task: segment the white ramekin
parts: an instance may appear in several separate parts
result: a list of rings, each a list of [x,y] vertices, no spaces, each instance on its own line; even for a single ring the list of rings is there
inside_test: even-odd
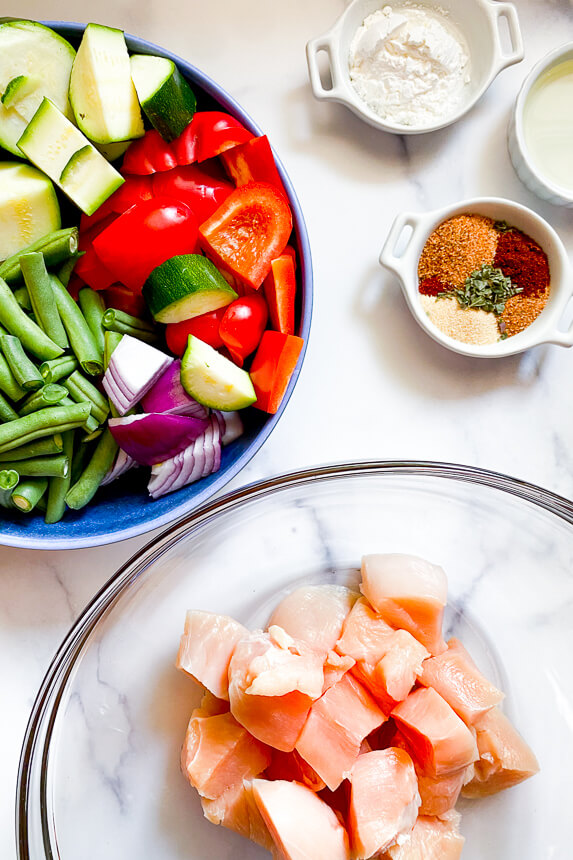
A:
[[[499,198],[475,198],[426,213],[403,212],[397,216],[390,230],[380,255],[380,264],[397,276],[410,310],[419,324],[435,341],[458,353],[479,358],[503,357],[514,354],[543,343],[550,343],[569,347],[573,345],[573,324],[566,332],[560,328],[560,323],[573,292],[573,277],[568,257],[562,242],[553,228],[532,210],[511,201]],[[418,261],[429,235],[444,221],[459,214],[475,214],[502,220],[526,233],[540,245],[547,255],[550,269],[550,293],[546,306],[535,320],[524,331],[493,344],[478,345],[461,342],[447,335],[432,323],[422,307],[418,285]]]
[[[312,90],[317,99],[330,100],[343,104],[372,126],[394,133],[407,134],[425,133],[450,125],[471,109],[501,70],[523,59],[523,45],[516,9],[511,3],[488,0],[440,0],[434,3],[429,0],[416,0],[415,5],[403,0],[390,1],[386,4],[380,0],[353,0],[329,32],[308,42],[306,52]],[[420,128],[399,124],[380,118],[357,94],[350,80],[349,67],[350,45],[355,33],[366,17],[385,5],[390,5],[397,10],[403,6],[413,5],[417,8],[424,6],[434,10],[443,10],[464,35],[470,52],[471,78],[465,101],[455,113],[432,125]],[[331,86],[326,86],[321,79],[319,56],[322,52],[327,56]],[[507,22],[511,46],[507,53],[504,49],[500,26],[502,18]]]
[[[523,125],[524,107],[532,88],[542,74],[551,68],[564,61],[573,59],[573,42],[568,42],[549,53],[538,62],[525,79],[517,97],[508,128],[508,146],[510,157],[517,174],[526,187],[539,197],[556,205],[573,207],[573,191],[558,185],[543,175],[532,161],[526,144]],[[573,105],[563,105],[564,110],[573,110]]]

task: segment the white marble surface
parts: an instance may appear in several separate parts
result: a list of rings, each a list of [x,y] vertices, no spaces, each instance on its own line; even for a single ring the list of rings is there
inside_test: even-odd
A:
[[[443,460],[493,468],[573,497],[573,385],[573,353],[553,346],[503,360],[475,361],[450,353],[431,341],[413,322],[396,282],[377,265],[378,253],[395,214],[404,209],[428,209],[475,195],[503,195],[536,209],[556,228],[573,256],[573,213],[541,202],[522,186],[509,162],[505,139],[509,112],[518,89],[529,68],[547,51],[573,37],[573,7],[568,0],[520,0],[518,5],[526,51],[525,61],[502,73],[475,109],[458,125],[427,136],[403,138],[383,134],[365,125],[343,107],[314,101],[309,87],[304,50],[307,40],[326,31],[344,7],[342,0],[292,0],[282,6],[260,0],[162,0],[102,0],[92,7],[69,0],[4,0],[2,15],[48,19],[100,21],[162,44],[197,65],[227,89],[267,132],[295,185],[307,222],[313,253],[315,284],[315,307],[311,338],[304,369],[287,411],[273,435],[231,487],[301,466],[357,458],[409,458]],[[60,641],[84,606],[120,565],[148,540],[146,536],[104,548],[63,553],[0,549],[0,676],[3,682],[2,731],[0,735],[0,858],[14,859],[14,793],[20,744],[35,693]]]

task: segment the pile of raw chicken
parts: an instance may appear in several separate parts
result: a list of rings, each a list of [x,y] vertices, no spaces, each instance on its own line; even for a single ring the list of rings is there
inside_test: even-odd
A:
[[[362,559],[361,595],[341,586],[308,586],[293,591],[275,608],[266,630],[250,631],[231,617],[189,610],[176,664],[206,689],[200,706],[191,716],[182,752],[182,770],[197,791],[206,817],[262,845],[278,860],[363,860],[374,857],[390,860],[458,860],[465,842],[459,831],[460,815],[454,808],[460,794],[472,798],[486,796],[519,783],[539,770],[535,756],[498,707],[504,695],[483,676],[459,641],[442,639],[442,622],[448,585],[443,569],[415,556],[377,553]]]

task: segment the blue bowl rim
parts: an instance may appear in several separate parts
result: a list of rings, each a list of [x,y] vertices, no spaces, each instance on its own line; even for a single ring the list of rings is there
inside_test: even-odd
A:
[[[301,290],[301,324],[297,333],[304,341],[299,359],[277,413],[268,417],[241,455],[216,476],[207,486],[201,489],[201,482],[190,486],[197,489],[191,500],[187,499],[161,515],[145,517],[134,525],[123,527],[117,520],[118,529],[85,536],[50,535],[51,526],[46,525],[37,517],[42,533],[40,537],[20,530],[18,523],[14,532],[7,532],[0,525],[0,545],[20,548],[50,550],[78,549],[106,545],[128,539],[171,524],[190,513],[218,492],[241,471],[263,445],[277,424],[289,401],[301,371],[308,344],[313,307],[313,273],[309,238],[301,206],[291,181],[280,159],[273,150],[279,172],[288,194],[293,216],[293,225],[298,242]],[[223,108],[242,122],[257,136],[264,133],[236,100],[206,74],[192,64],[175,54],[151,42],[125,32],[125,36],[129,49],[168,57],[190,77],[209,96],[220,104]],[[87,24],[74,22],[43,20],[43,24],[57,31],[66,38],[80,38]],[[81,530],[81,523],[73,523],[76,528]]]

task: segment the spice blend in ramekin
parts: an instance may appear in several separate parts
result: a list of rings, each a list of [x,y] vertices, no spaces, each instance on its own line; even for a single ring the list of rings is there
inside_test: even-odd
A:
[[[443,333],[459,341],[479,345],[491,344],[521,332],[535,320],[546,304],[550,289],[550,276],[547,255],[531,237],[505,222],[474,214],[463,214],[447,219],[434,230],[425,243],[418,265],[419,291],[422,306],[430,319]]]

